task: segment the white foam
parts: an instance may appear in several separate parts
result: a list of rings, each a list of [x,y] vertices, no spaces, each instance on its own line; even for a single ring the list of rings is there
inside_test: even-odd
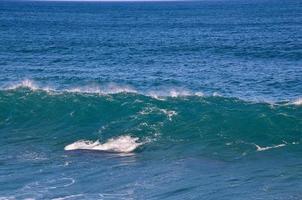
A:
[[[163,100],[162,96],[163,97],[174,97],[174,98],[178,97],[195,96],[203,96],[205,95],[201,92],[192,92],[192,91],[181,88],[172,88],[170,89],[166,89],[157,91],[153,91],[147,92],[147,94],[145,95],[161,100]]]
[[[67,89],[63,90],[66,92],[77,93],[82,93],[97,94],[104,95],[109,94],[128,93],[137,93],[137,91],[131,87],[126,85],[124,86],[113,84],[109,84],[102,87],[94,85],[71,88],[72,89]]]
[[[9,90],[14,90],[20,88],[27,88],[33,91],[40,90],[42,90],[47,92],[56,91],[50,87],[46,86],[48,87],[42,87],[40,86],[35,82],[31,80],[27,79],[24,80],[19,83],[16,83],[11,85],[6,88]]]
[[[302,98],[299,98],[295,100],[292,102],[292,104],[300,106],[302,105]]]
[[[171,122],[172,121],[172,117],[178,114],[176,111],[172,110],[160,109],[160,111],[164,113],[168,118]]]
[[[281,144],[273,146],[263,147],[258,146],[260,145],[254,144],[256,147],[258,152],[259,151],[265,151],[271,149],[278,148],[286,146],[286,144]]]
[[[112,138],[107,141],[108,142],[102,143],[98,141],[80,140],[66,146],[65,146],[64,150],[68,151],[71,150],[88,150],[105,151],[110,152],[125,153],[129,153],[133,151],[138,147],[142,145],[144,143],[138,142],[139,138],[126,135],[125,136],[121,136],[116,138]]]
[[[141,111],[138,113],[142,115],[147,115],[157,111],[158,113],[158,110],[161,114],[162,113],[167,116],[167,117],[171,122],[172,120],[172,118],[179,113],[175,112],[177,111],[172,110],[162,109],[155,107],[147,107],[145,108]]]

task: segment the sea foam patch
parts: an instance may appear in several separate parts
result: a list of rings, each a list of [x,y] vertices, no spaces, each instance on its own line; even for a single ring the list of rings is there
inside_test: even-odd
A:
[[[98,140],[96,141],[83,140],[77,141],[73,143],[66,146],[65,146],[64,150],[68,151],[75,150],[85,150],[104,151],[108,152],[125,153],[129,153],[133,151],[138,147],[142,145],[144,143],[138,142],[139,138],[126,135],[125,136],[121,136],[114,138],[109,139],[108,141],[104,143],[100,143]]]

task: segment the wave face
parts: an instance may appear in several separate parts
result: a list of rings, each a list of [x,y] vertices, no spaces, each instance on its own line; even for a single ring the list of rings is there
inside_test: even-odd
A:
[[[69,150],[86,149],[116,152],[147,151],[157,149],[174,148],[184,154],[188,153],[193,149],[201,154],[217,157],[221,159],[232,160],[259,151],[268,151],[278,147],[282,151],[292,151],[300,147],[302,132],[302,107],[298,104],[275,104],[248,102],[234,98],[215,96],[202,97],[198,96],[167,97],[159,100],[155,98],[134,93],[122,93],[102,95],[82,93],[76,93],[66,92],[51,94],[45,91],[22,87],[15,89],[0,91],[0,104],[1,114],[0,118],[1,132],[6,136],[2,144],[16,140],[31,140],[39,142],[45,140],[49,143],[54,143],[58,151],[62,149]]]
[[[300,191],[301,175],[297,174],[301,163],[302,141],[302,108],[300,104],[286,102],[272,104],[246,101],[216,95],[212,96],[189,95],[177,96],[173,95],[160,98],[127,92],[102,94],[77,91],[52,91],[36,88],[30,85],[0,91],[0,156],[0,169],[15,175],[4,175],[0,185],[3,190],[0,194],[5,199],[42,198],[101,199],[142,199],[147,195],[158,193],[161,197],[173,195],[160,190],[164,185],[164,189],[189,188],[182,194],[184,198],[193,195],[198,195],[199,185],[208,184],[207,188],[212,191],[218,187],[225,192],[226,185],[238,184],[247,188],[238,190],[244,196],[254,184],[264,184],[270,188],[272,176],[279,180],[277,188],[284,186],[283,194],[275,193],[285,199],[289,188],[284,184],[289,182],[295,185],[293,193]],[[263,191],[260,195],[267,196],[267,192]],[[222,196],[216,193],[217,198]],[[21,180],[14,181],[16,177]],[[131,192],[133,188],[138,191]]]

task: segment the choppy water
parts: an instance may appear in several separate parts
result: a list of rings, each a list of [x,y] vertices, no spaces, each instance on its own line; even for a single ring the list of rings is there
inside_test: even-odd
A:
[[[302,199],[302,193],[302,39],[302,5],[300,1],[279,1],[244,1],[124,3],[24,2],[0,2],[0,199],[234,199]]]

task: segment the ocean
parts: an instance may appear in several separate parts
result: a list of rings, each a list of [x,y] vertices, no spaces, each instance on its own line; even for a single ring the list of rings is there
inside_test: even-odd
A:
[[[302,2],[298,0],[211,0],[203,1],[147,2],[64,2],[0,1],[0,200],[27,199],[79,200],[88,199],[144,199],[267,200],[302,200]]]

